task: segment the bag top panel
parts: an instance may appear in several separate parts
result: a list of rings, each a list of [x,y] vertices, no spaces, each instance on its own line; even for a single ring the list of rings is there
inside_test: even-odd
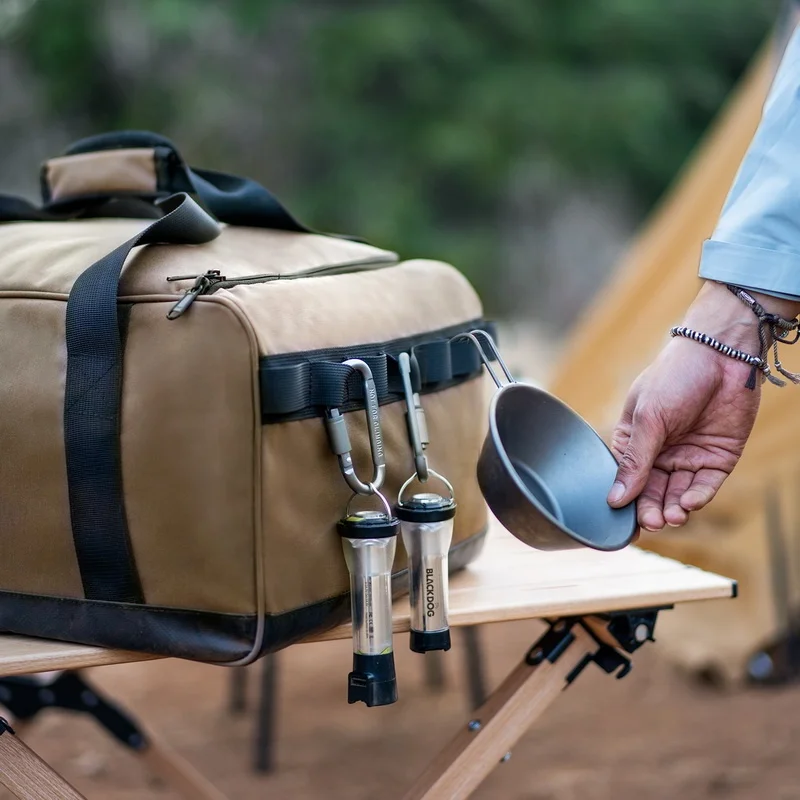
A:
[[[152,245],[135,251],[126,264],[120,287],[120,295],[169,294],[182,295],[188,287],[186,282],[166,282],[168,276],[200,275],[216,269],[229,280],[257,275],[287,275],[323,267],[372,262],[392,263],[397,260],[396,253],[342,238],[275,230],[224,226],[221,235],[212,242],[199,246]],[[31,291],[67,294],[78,276],[96,261],[149,225],[153,220],[107,219],[92,219],[64,222],[25,222],[0,225],[0,291]]]
[[[242,285],[218,293],[236,304],[250,320],[262,355],[285,354],[380,343],[421,335],[478,320],[484,315],[480,299],[469,282],[457,269],[443,262],[414,259],[389,268],[300,281],[275,282],[269,285]]]

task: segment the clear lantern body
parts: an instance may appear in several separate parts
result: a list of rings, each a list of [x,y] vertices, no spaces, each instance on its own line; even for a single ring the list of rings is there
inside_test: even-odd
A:
[[[382,538],[342,538],[342,545],[350,576],[351,605],[354,653],[366,655],[378,655],[392,652],[392,608],[391,575],[396,549],[396,536]]]

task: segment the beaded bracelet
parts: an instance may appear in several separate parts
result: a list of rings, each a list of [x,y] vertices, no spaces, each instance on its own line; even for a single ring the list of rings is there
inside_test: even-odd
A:
[[[671,337],[684,337],[705,345],[726,356],[747,364],[752,368],[745,387],[751,390],[755,389],[757,372],[761,371],[764,379],[778,386],[785,386],[786,382],[772,375],[768,362],[768,354],[771,340],[774,364],[777,371],[794,384],[800,383],[800,373],[793,373],[785,370],[778,356],[778,343],[792,345],[800,341],[800,319],[786,319],[766,311],[760,303],[745,289],[731,284],[724,284],[729,290],[751,309],[758,321],[758,329],[760,348],[760,354],[756,356],[726,345],[714,337],[683,326],[676,326],[670,329]],[[796,334],[792,340],[787,337],[793,330]]]
[[[745,386],[754,391],[756,384],[755,376],[757,371],[761,371],[766,379],[779,385],[785,385],[785,383],[771,375],[771,371],[767,362],[759,356],[755,356],[725,344],[714,337],[683,326],[675,326],[670,329],[670,336],[686,338],[710,347],[721,354],[749,365],[752,369]]]

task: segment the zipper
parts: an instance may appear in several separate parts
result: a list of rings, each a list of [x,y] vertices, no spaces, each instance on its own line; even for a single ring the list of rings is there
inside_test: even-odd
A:
[[[289,274],[280,274],[272,273],[229,279],[222,275],[220,270],[210,270],[200,275],[167,276],[169,282],[190,280],[195,281],[168,313],[167,318],[171,320],[182,316],[190,307],[198,296],[210,294],[220,289],[225,289],[240,285],[254,284],[314,277],[338,275],[378,269],[399,263],[397,257],[393,255],[385,257],[320,266]]]
[[[177,303],[172,307],[168,313],[167,318],[173,320],[183,315],[188,309],[199,295],[207,292],[212,285],[224,279],[219,270],[211,270],[199,276],[174,276],[166,278],[169,281],[174,281],[195,279],[193,285],[188,289]]]

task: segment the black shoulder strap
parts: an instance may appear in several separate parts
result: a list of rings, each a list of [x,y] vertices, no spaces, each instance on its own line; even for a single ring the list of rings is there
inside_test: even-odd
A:
[[[61,217],[39,208],[22,198],[10,195],[0,194],[0,222],[35,221],[51,221],[63,219]]]
[[[170,197],[161,204],[164,216],[85,270],[77,279],[69,295],[66,312],[67,361],[64,410],[64,432],[72,530],[81,577],[87,599],[127,602],[142,602],[142,592],[129,541],[122,486],[120,440],[120,416],[123,355],[117,305],[118,284],[125,259],[135,247],[151,244],[202,244],[219,236],[219,226],[186,194]]]
[[[24,198],[0,193],[0,223],[29,221],[40,222],[63,222],[77,219],[103,216],[128,217],[140,219],[157,218],[161,216],[158,206],[151,200],[147,202],[137,198],[127,198],[123,201],[106,197],[83,198],[49,206],[37,207]]]
[[[230,225],[268,228],[298,232],[311,232],[311,229],[298,222],[279,201],[276,197],[259,184],[249,179],[209,170],[185,168],[194,190],[204,206],[220,221]]]

